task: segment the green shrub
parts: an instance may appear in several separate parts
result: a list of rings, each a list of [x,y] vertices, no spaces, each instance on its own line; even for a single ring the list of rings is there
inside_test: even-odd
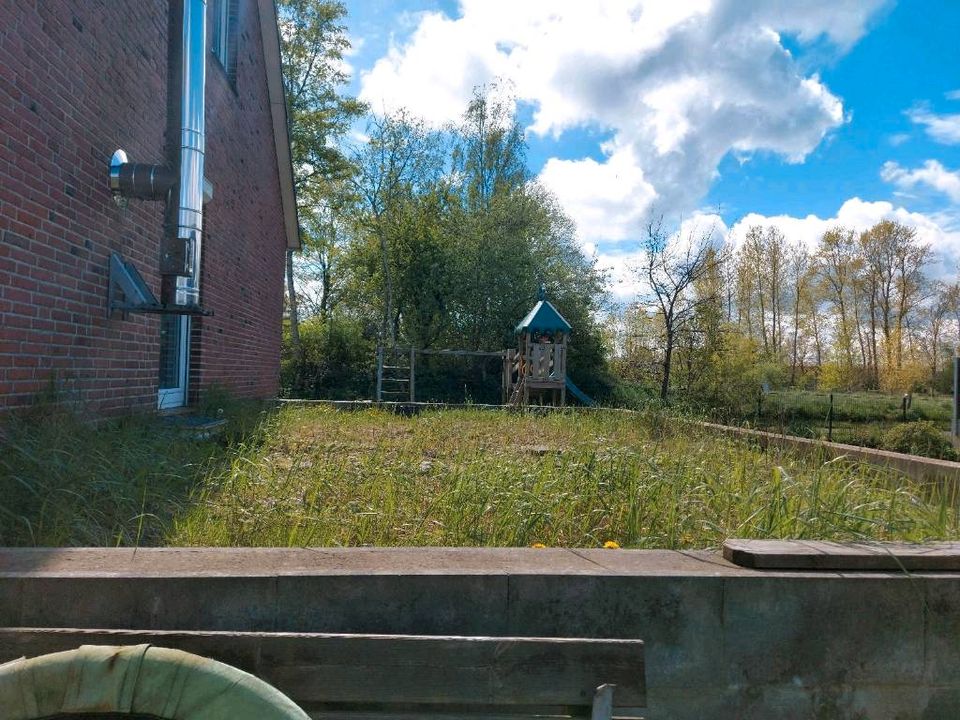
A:
[[[882,427],[874,425],[863,425],[853,427],[844,431],[835,431],[834,436],[834,440],[842,443],[864,447],[879,449],[890,449],[885,446],[885,432]]]
[[[928,421],[917,421],[898,425],[883,433],[881,448],[887,450],[949,460],[954,460],[958,457],[950,440],[944,432],[933,423]]]
[[[368,398],[372,397],[375,368],[375,340],[365,329],[361,321],[350,318],[334,317],[324,321],[319,318],[310,318],[301,322],[299,326],[302,356],[299,362],[295,359],[290,342],[289,331],[285,329],[281,361],[281,391],[284,396],[332,399],[347,399]]]
[[[659,388],[652,387],[641,383],[621,380],[614,385],[607,398],[607,402],[610,406],[623,408],[636,409],[644,408],[652,404],[659,405]]]

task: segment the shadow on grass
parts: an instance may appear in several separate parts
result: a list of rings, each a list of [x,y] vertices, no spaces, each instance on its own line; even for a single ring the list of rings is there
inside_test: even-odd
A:
[[[173,519],[189,507],[193,490],[203,478],[227,466],[239,448],[257,444],[261,428],[274,412],[272,406],[249,402],[231,402],[223,410],[228,423],[217,437],[196,440],[194,434],[154,415],[130,416],[94,425],[71,412],[41,405],[25,413],[0,419],[0,546],[161,546]]]

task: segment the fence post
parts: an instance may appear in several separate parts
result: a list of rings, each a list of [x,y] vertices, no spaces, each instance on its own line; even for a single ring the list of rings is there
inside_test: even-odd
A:
[[[907,422],[907,394],[904,394],[902,400],[902,409],[901,407],[902,422]]]
[[[953,402],[952,425],[952,433],[954,438],[960,437],[960,347],[958,347],[953,361]]]
[[[375,396],[378,404],[382,401],[383,362],[383,346],[378,344],[377,349],[376,361],[377,365],[376,372],[376,394]]]
[[[757,400],[756,423],[759,427],[762,410],[762,404],[763,392],[761,387],[758,391]]]
[[[410,367],[409,390],[409,399],[410,403],[415,403],[415,348],[411,343],[410,354],[410,359],[409,363]]]
[[[832,392],[829,395],[828,424],[828,442],[832,442],[832,430],[833,426],[834,406],[834,396]]]

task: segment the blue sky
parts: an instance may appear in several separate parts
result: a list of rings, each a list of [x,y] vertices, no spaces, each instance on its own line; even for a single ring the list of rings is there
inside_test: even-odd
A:
[[[855,196],[872,199],[895,200],[892,186],[881,179],[880,168],[890,159],[911,168],[933,157],[952,169],[960,167],[960,145],[948,146],[936,143],[904,113],[918,103],[926,103],[937,113],[960,113],[960,101],[949,101],[944,94],[960,88],[960,43],[956,42],[960,24],[960,2],[908,0],[879,13],[876,23],[850,52],[834,59],[810,57],[811,69],[818,70],[825,84],[842,100],[850,121],[837,129],[800,164],[792,165],[762,153],[743,166],[730,156],[720,166],[720,180],[712,186],[705,204],[726,206],[730,218],[747,213],[831,216],[845,199]],[[943,198],[917,193],[909,208],[924,211],[940,209]],[[791,44],[801,64],[805,64],[805,48]]]
[[[404,106],[438,125],[459,116],[474,85],[504,77],[511,83],[528,139],[530,172],[556,194],[578,226],[582,243],[615,278],[614,293],[627,296],[636,289],[629,276],[644,218],[662,214],[676,225],[711,225],[735,238],[750,224],[777,223],[793,241],[813,244],[828,226],[842,224],[859,230],[887,216],[915,226],[938,253],[937,274],[954,274],[960,254],[960,42],[960,3],[955,0],[677,0],[667,3],[657,0],[526,0],[412,1],[347,1],[349,33],[354,43],[352,91],[380,110]]]

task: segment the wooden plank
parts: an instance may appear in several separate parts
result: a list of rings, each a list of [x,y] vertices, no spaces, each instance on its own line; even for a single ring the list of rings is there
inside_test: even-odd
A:
[[[723,555],[725,559],[743,567],[762,569],[807,570],[940,571],[960,571],[960,542],[938,542],[919,544],[891,542],[850,543],[804,540],[752,540],[730,539],[723,544]]]
[[[301,249],[301,242],[299,232],[288,126],[286,99],[282,82],[280,42],[276,4],[269,0],[261,0],[258,5],[263,55],[267,69],[266,76],[275,151],[276,155],[282,208],[288,249]]]
[[[642,640],[349,635],[341,634],[62,629],[48,628],[0,628],[0,663],[23,655],[32,656],[74,648],[82,644],[151,644],[179,649],[219,660],[262,677],[309,711],[362,709],[371,704],[402,707],[441,706],[448,708],[525,708],[524,713],[539,709],[590,708],[596,688],[605,683],[615,684],[614,707],[641,708],[645,703],[645,678]]]
[[[503,357],[506,351],[478,351],[450,349],[413,349],[417,354],[426,355],[472,356],[485,357]],[[397,346],[398,352],[409,352],[411,348]]]
[[[377,710],[356,710],[325,708],[305,710],[309,717],[315,720],[424,720],[426,715],[431,720],[494,720],[518,720],[523,717],[529,720],[532,714],[519,712],[499,712],[495,709],[486,709],[477,712],[437,707],[424,708],[381,708]],[[552,717],[588,717],[584,712],[569,712],[564,709],[557,712],[545,715],[541,714],[537,716],[544,719]],[[642,718],[638,711],[628,713],[621,717],[634,718]]]
[[[504,357],[504,351],[479,351],[457,350],[435,350],[423,349],[416,352],[426,355],[438,355],[461,356],[490,357]]]

